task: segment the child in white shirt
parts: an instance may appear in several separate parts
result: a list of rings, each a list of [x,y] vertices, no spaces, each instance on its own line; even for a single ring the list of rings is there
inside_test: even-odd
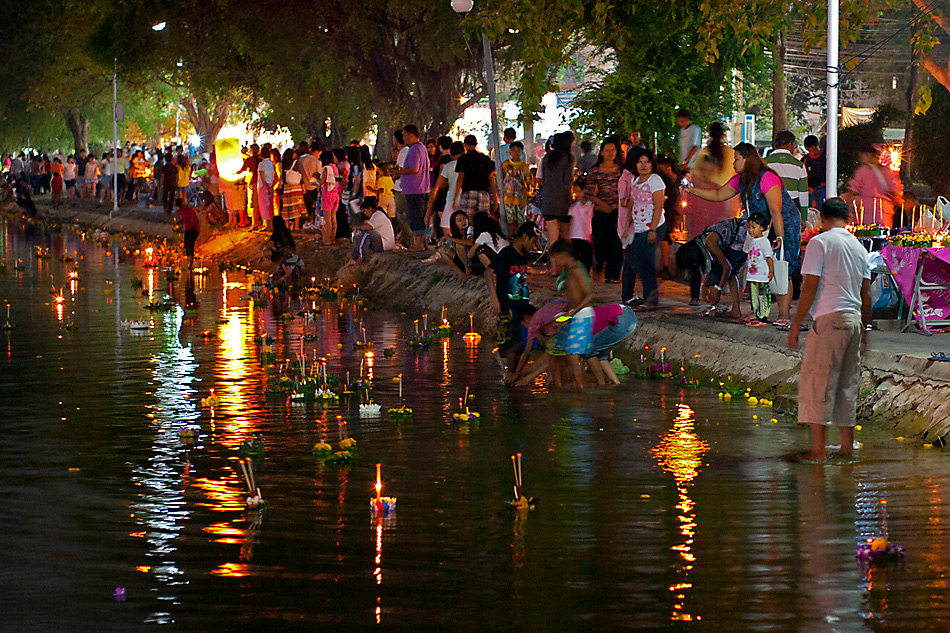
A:
[[[773,251],[767,236],[768,222],[762,213],[753,213],[747,221],[747,230],[751,239],[747,246],[748,257],[746,279],[750,285],[750,296],[754,317],[746,323],[751,327],[764,327],[767,323],[771,307],[771,295],[770,282],[774,274],[773,263]]]
[[[571,247],[572,253],[576,259],[586,267],[589,274],[592,264],[593,255],[591,243],[592,239],[592,219],[594,211],[594,204],[587,199],[584,190],[586,183],[585,178],[581,177],[576,179],[573,185],[574,201],[569,210]]]

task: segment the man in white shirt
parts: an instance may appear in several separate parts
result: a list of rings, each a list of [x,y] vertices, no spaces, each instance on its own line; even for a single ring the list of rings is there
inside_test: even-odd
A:
[[[376,196],[368,196],[363,199],[361,210],[364,220],[354,237],[353,248],[351,252],[351,259],[347,266],[362,262],[373,253],[377,253],[391,251],[395,244],[395,237],[391,221],[385,213],[378,208]]]
[[[405,141],[404,132],[401,128],[393,133],[394,146],[398,151],[396,162],[398,170],[393,170],[394,186],[393,188],[397,214],[397,223],[399,228],[401,241],[404,246],[408,247],[412,245],[413,235],[409,226],[406,208],[406,199],[402,190],[402,184],[400,179],[399,170],[403,170],[409,151],[409,147]]]
[[[301,142],[298,148],[298,156],[296,169],[301,175],[301,183],[305,189],[304,200],[308,217],[313,218],[315,211],[315,192],[318,186],[317,178],[322,172],[322,167],[319,157],[320,149],[316,142],[311,145],[306,142]]]
[[[680,166],[680,170],[688,170],[692,169],[695,163],[702,144],[702,131],[698,125],[691,123],[691,114],[687,109],[682,109],[677,112],[677,123],[680,127],[679,140]]]
[[[859,393],[862,348],[866,346],[867,326],[871,320],[870,276],[867,264],[867,251],[845,227],[849,221],[850,208],[841,198],[828,198],[821,207],[821,232],[809,242],[802,266],[803,282],[799,305],[792,322],[787,342],[791,350],[797,349],[801,324],[809,311],[815,319],[807,339],[800,372],[798,403],[799,422],[810,425],[812,449],[802,457],[808,460],[822,460],[826,459],[825,442],[826,425],[838,426],[841,442],[840,453],[845,456],[852,456],[857,399]]]

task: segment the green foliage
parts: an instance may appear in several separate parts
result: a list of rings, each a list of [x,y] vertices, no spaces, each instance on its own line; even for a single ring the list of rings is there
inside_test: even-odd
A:
[[[582,91],[573,104],[579,111],[574,123],[581,131],[600,135],[623,134],[638,128],[647,142],[657,131],[660,151],[672,151],[676,145],[677,129],[675,121],[675,110],[685,108],[692,110],[694,121],[704,127],[732,107],[732,71],[739,68],[747,74],[747,81],[757,81],[763,66],[761,53],[736,40],[727,29],[717,35],[716,57],[714,63],[707,62],[708,52],[702,48],[703,17],[695,0],[647,4],[633,0],[614,6],[607,18],[604,43],[615,47],[616,67],[597,84]]]
[[[915,173],[927,183],[937,195],[950,196],[950,130],[950,93],[943,85],[935,84],[931,87],[932,103],[926,114],[915,116],[913,120],[912,138],[915,140],[912,154]]]

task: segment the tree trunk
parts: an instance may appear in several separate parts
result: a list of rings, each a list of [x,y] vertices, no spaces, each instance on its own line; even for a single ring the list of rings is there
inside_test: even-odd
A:
[[[74,149],[77,154],[82,150],[88,151],[88,140],[90,129],[90,121],[86,118],[84,114],[71,110],[65,113],[66,122],[68,127],[74,138]]]
[[[218,101],[213,107],[205,104],[201,98],[194,97],[182,102],[182,104],[192,124],[200,138],[198,152],[204,152],[214,144],[230,113],[232,102],[226,99]]]
[[[780,31],[772,37],[773,53],[773,60],[772,75],[773,79],[772,106],[773,111],[772,134],[773,139],[778,133],[787,129],[786,104],[786,87],[784,69],[786,51],[785,34]]]

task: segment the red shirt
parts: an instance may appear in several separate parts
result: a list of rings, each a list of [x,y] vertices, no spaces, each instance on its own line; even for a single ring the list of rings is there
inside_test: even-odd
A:
[[[180,209],[180,213],[184,230],[187,231],[191,230],[198,231],[200,228],[200,222],[196,210],[192,207],[188,205]]]

